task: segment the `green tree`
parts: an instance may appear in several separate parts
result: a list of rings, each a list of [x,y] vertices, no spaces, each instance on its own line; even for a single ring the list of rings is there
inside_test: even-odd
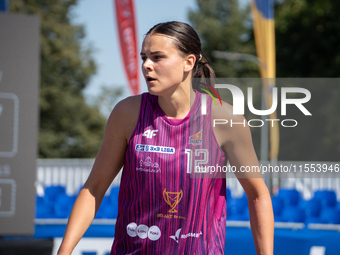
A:
[[[202,41],[202,48],[205,53],[211,62],[217,77],[227,77],[231,78],[244,77],[259,77],[258,66],[254,63],[242,61],[227,60],[215,58],[211,55],[213,51],[225,51],[255,55],[256,55],[255,46],[251,40],[249,44],[249,31],[252,27],[250,17],[250,6],[241,8],[238,0],[197,0],[197,8],[189,10],[188,16],[191,24],[198,33]]]
[[[339,77],[340,63],[340,1],[322,0],[285,0],[275,6],[275,16],[277,67],[277,77]]]
[[[41,35],[40,39],[41,55],[40,123],[39,146],[39,157],[44,158],[83,158],[94,157],[98,150],[102,140],[106,120],[97,108],[87,105],[82,94],[82,91],[88,83],[91,76],[95,73],[96,67],[93,59],[91,56],[91,49],[82,47],[81,42],[85,35],[83,27],[79,25],[71,25],[71,9],[77,4],[77,0],[10,0],[10,11],[38,15],[41,19]]]
[[[109,117],[110,114],[112,110],[119,100],[123,97],[125,90],[126,86],[120,85],[122,86],[116,85],[103,85],[99,94],[99,95],[89,99],[90,103],[99,109],[103,115]]]
[[[241,7],[238,0],[197,0],[197,8],[189,10],[188,15],[191,24],[198,33],[202,42],[202,49],[210,61],[216,74],[217,78],[252,78],[260,76],[258,65],[248,61],[239,61],[222,59],[213,57],[212,51],[226,51],[236,53],[256,55],[255,43],[251,40],[252,26],[252,21],[250,18],[250,6],[245,6]],[[259,154],[260,146],[260,129],[251,129],[256,152]],[[231,95],[224,90],[220,90],[219,93],[223,100],[232,104]],[[261,96],[260,93],[254,100],[255,104],[260,104]],[[251,118],[249,113],[244,114],[248,120]]]
[[[340,63],[340,2],[328,0],[285,0],[277,3],[275,7],[275,27],[276,39],[277,77],[339,77]],[[311,91],[312,99],[309,108],[313,116],[309,118],[305,118],[301,124],[303,128],[294,131],[282,130],[281,135],[281,140],[285,142],[280,145],[280,159],[319,160],[338,161],[340,153],[340,131],[339,127],[340,121],[338,113],[340,106],[339,98],[340,92],[339,80],[325,80],[319,79],[316,82],[312,80],[310,85],[305,87]],[[293,154],[291,148],[295,148]]]
[[[340,63],[340,2],[328,0],[281,0],[276,2],[275,7],[276,62],[277,77],[303,77],[339,77]],[[197,9],[189,11],[188,16],[191,23],[198,32],[202,40],[204,51],[210,59],[218,77],[238,77],[245,78],[250,77],[254,78],[259,77],[258,65],[247,62],[229,61],[213,58],[211,54],[213,50],[228,51],[256,55],[255,45],[249,6],[241,8],[238,0],[197,0]],[[298,127],[292,129],[280,128],[280,145],[279,160],[317,160],[338,161],[340,153],[340,120],[337,113],[340,108],[339,96],[340,92],[339,80],[323,82],[319,80],[304,87],[310,90],[312,97],[311,101],[305,106],[312,113],[312,117],[305,117],[296,107],[290,111],[290,118],[298,119]],[[259,152],[260,129],[252,129],[252,133],[256,151]],[[255,117],[246,114],[246,118],[250,119]],[[284,115],[278,118],[285,119]]]

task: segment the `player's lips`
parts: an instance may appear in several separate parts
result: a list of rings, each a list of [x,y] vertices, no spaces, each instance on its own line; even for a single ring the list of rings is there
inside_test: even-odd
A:
[[[156,81],[156,79],[150,76],[146,76],[145,78],[148,83],[152,83]]]

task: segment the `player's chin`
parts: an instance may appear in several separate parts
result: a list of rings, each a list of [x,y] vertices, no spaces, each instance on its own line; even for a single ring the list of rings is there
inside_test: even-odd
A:
[[[147,84],[148,90],[148,92],[152,95],[159,96],[161,93],[161,91],[157,88],[158,87],[153,85]]]
[[[148,90],[149,94],[156,96],[160,96],[162,94],[158,92],[157,91],[149,90]]]

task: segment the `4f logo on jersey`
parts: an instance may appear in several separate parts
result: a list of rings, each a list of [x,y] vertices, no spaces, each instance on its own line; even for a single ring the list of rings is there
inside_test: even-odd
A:
[[[148,139],[152,139],[155,135],[156,137],[156,133],[159,131],[157,130],[146,130],[143,134],[142,136],[146,136]]]

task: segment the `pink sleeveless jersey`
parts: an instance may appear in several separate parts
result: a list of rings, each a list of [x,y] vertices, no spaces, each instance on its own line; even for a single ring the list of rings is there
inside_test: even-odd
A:
[[[226,192],[225,179],[217,178],[192,178],[191,174],[195,167],[224,165],[225,155],[219,147],[213,132],[211,116],[211,98],[207,96],[207,115],[201,115],[201,94],[196,92],[195,101],[187,117],[180,120],[168,119],[158,104],[158,98],[148,93],[142,95],[140,112],[138,122],[129,142],[120,187],[118,203],[118,214],[115,231],[115,237],[112,248],[111,254],[211,254],[224,254],[224,249],[226,225]]]

